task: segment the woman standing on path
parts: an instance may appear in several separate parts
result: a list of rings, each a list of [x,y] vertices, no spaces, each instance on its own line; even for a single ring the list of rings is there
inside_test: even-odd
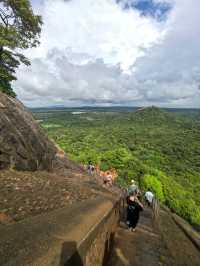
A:
[[[133,192],[131,192],[127,200],[128,207],[127,210],[127,217],[129,229],[132,231],[135,231],[135,229],[139,220],[140,211],[144,210],[143,209],[143,206],[141,202],[139,201],[137,197],[137,193]]]

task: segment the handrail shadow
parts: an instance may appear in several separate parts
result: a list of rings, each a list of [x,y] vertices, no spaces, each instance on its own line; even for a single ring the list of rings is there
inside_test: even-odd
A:
[[[60,261],[59,266],[83,266],[84,264],[80,254],[79,253],[77,247],[77,243],[74,241],[67,241],[62,244],[62,248],[60,257]]]

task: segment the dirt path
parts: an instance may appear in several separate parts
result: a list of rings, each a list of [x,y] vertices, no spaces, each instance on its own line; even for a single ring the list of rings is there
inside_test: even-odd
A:
[[[138,226],[136,232],[129,232],[126,227],[124,223],[121,223],[116,234],[113,251],[110,257],[110,261],[108,262],[108,266],[142,266],[170,265],[174,265],[172,260],[168,258],[171,257],[168,251],[160,237],[154,230],[152,225],[151,210],[147,209],[142,212]]]

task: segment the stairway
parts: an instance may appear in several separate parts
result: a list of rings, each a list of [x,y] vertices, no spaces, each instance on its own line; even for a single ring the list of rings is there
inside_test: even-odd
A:
[[[116,233],[114,245],[110,258],[108,262],[107,266],[145,266],[168,265],[174,265],[170,255],[164,243],[159,235],[156,231],[153,226],[152,217],[152,212],[150,208],[146,208],[141,214],[138,226],[135,232],[130,232],[124,222],[121,222],[119,227]]]

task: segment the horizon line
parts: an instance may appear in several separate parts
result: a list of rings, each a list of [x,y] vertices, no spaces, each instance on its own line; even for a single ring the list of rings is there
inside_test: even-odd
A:
[[[41,106],[33,107],[27,106],[27,108],[32,109],[43,109],[58,108],[68,109],[73,108],[73,109],[77,108],[81,109],[79,108],[144,108],[155,107],[161,109],[185,109],[196,110],[200,110],[200,106],[199,108],[197,107],[162,107],[154,105],[144,106],[126,106],[122,105],[116,106],[93,106],[89,105],[83,106],[57,106],[51,105],[53,106]]]

